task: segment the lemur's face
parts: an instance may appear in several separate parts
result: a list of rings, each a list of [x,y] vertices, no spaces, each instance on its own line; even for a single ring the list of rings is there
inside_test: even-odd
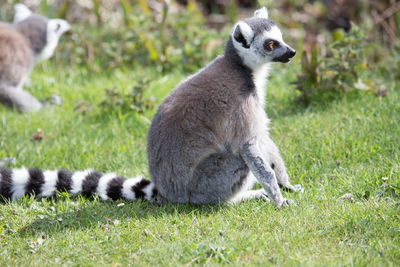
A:
[[[30,31],[31,41],[35,41],[34,46],[35,57],[36,61],[40,61],[48,59],[52,56],[60,38],[62,34],[69,30],[70,26],[68,22],[62,19],[48,19],[42,16],[32,13],[25,5],[21,4],[17,4],[13,7],[15,8],[14,24],[23,24]]]
[[[253,69],[255,69],[269,62],[278,62],[287,63],[293,58],[296,53],[296,51],[284,42],[282,37],[282,33],[274,22],[268,18],[268,14],[267,9],[263,8],[256,11],[253,17],[239,22],[235,26],[231,34],[233,43],[239,55],[247,66]]]

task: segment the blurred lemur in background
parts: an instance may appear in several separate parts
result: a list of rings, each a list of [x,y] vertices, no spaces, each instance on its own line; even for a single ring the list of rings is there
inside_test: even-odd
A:
[[[31,194],[43,197],[54,195],[56,191],[66,191],[71,194],[80,193],[87,196],[97,193],[102,200],[123,198],[133,200],[140,198],[155,201],[159,203],[167,202],[204,204],[225,202],[234,203],[254,198],[270,201],[277,207],[287,206],[290,202],[282,196],[279,186],[292,191],[302,191],[302,187],[290,183],[283,161],[276,146],[269,136],[268,129],[268,117],[264,110],[265,84],[271,62],[288,63],[297,52],[284,42],[281,32],[276,24],[268,16],[266,8],[256,11],[253,17],[238,22],[234,27],[227,42],[224,55],[218,57],[204,68],[182,82],[164,99],[153,119],[147,137],[147,152],[151,182],[139,176],[128,180],[113,173],[105,174],[91,170],[72,172],[63,170],[17,169],[0,169],[0,195],[6,199],[17,199],[25,194]],[[262,185],[263,189],[251,190],[256,181]]]
[[[24,4],[15,4],[15,14],[13,24],[3,23],[0,22],[0,103],[10,107],[15,106],[20,112],[31,112],[36,111],[42,108],[43,104],[29,93],[23,89],[23,87],[29,76],[36,62],[42,61],[51,57],[55,49],[62,34],[69,30],[70,26],[65,20],[59,19],[49,19],[37,14],[33,14]]]

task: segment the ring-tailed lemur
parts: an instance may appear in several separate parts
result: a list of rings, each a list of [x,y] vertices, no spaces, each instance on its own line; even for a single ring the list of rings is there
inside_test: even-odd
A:
[[[35,62],[46,60],[51,57],[55,49],[62,34],[70,29],[70,25],[65,20],[59,19],[48,19],[37,14],[33,14],[24,4],[15,4],[14,24],[0,23],[0,103],[11,107],[15,105],[19,111],[23,111],[30,112],[39,110],[43,105],[29,93],[23,90],[24,84],[33,68]]]
[[[184,81],[165,98],[153,119],[147,136],[147,152],[151,182],[143,178],[125,179],[118,177],[114,174],[102,174],[91,171],[81,171],[73,174],[66,171],[41,171],[37,169],[0,170],[0,192],[4,197],[14,199],[28,193],[32,193],[39,196],[50,196],[57,190],[89,195],[97,192],[102,199],[122,197],[128,199],[144,198],[156,200],[160,202],[169,201],[179,203],[191,203],[202,204],[224,202],[236,202],[252,198],[261,198],[272,201],[277,207],[286,206],[289,202],[282,197],[278,184],[291,191],[302,191],[301,186],[291,186],[283,162],[275,145],[268,135],[268,119],[264,110],[265,82],[270,62],[289,62],[296,52],[283,41],[281,33],[276,24],[268,18],[268,11],[264,8],[255,12],[255,15],[236,24],[228,39],[224,55],[218,57],[206,67]],[[259,190],[250,190],[257,180],[264,188]]]

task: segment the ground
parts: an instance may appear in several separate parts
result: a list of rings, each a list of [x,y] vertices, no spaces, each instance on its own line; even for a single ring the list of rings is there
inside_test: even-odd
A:
[[[400,264],[400,151],[400,93],[394,82],[386,81],[389,92],[388,97],[378,97],[368,92],[355,92],[305,106],[294,100],[298,95],[290,84],[294,79],[295,62],[289,66],[277,65],[268,86],[266,111],[271,119],[271,136],[280,149],[293,184],[301,183],[305,190],[303,194],[283,193],[287,197],[292,198],[296,204],[283,210],[275,210],[272,204],[255,200],[230,206],[224,205],[201,206],[168,204],[160,207],[146,202],[103,202],[96,198],[87,199],[60,194],[57,198],[36,200],[26,197],[18,201],[0,205],[0,266],[78,265],[146,266],[161,265],[167,266],[204,264],[223,265],[320,265],[395,266]],[[123,92],[139,76],[149,76],[152,80],[145,95],[155,98],[155,106],[186,75],[177,71],[167,74],[154,74],[151,69],[136,70],[128,68],[103,75],[93,75],[80,68],[61,68],[50,62],[39,66],[33,73],[29,90],[36,96],[43,99],[57,93],[65,100],[62,106],[49,107],[35,114],[22,114],[0,107],[0,157],[16,157],[16,167],[65,168],[75,170],[91,167],[100,171],[113,171],[128,177],[141,173],[147,175],[145,136],[155,109],[148,110],[141,114],[118,109],[111,112],[98,105],[105,99],[104,89],[114,87]],[[40,128],[44,137],[38,141],[32,138]],[[351,193],[354,199],[338,199],[346,193]]]

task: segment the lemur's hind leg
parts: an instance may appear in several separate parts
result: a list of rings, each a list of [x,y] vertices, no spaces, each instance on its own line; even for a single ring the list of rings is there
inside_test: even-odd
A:
[[[283,161],[281,157],[278,149],[274,142],[268,137],[265,141],[268,148],[266,153],[266,157],[271,166],[275,173],[279,186],[283,187],[283,189],[293,192],[303,192],[304,190],[301,186],[300,184],[293,185],[290,183],[288,175]]]
[[[242,191],[237,194],[232,198],[228,201],[228,204],[235,204],[240,202],[249,200],[254,199],[261,199],[269,202],[270,200],[267,195],[264,189],[260,189],[256,190],[252,190]]]
[[[1,103],[7,106],[12,107],[15,105],[17,109],[21,112],[32,112],[37,111],[43,107],[41,103],[29,93],[25,91],[20,87],[16,87],[5,85],[0,85],[0,103]]]
[[[228,204],[234,204],[245,201],[253,199],[261,199],[269,202],[270,200],[266,194],[265,190],[264,189],[252,190],[252,189],[257,182],[257,180],[251,171],[248,174],[245,182],[241,188],[240,191],[235,194],[232,198],[227,201]]]

